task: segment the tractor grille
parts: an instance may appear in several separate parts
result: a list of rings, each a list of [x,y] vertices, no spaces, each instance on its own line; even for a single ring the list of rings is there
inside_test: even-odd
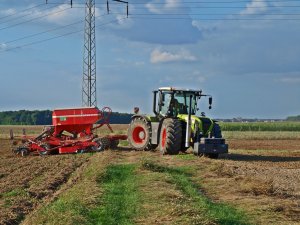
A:
[[[206,133],[211,125],[211,123],[212,123],[210,119],[206,118],[200,118],[202,122],[203,130],[204,133]]]

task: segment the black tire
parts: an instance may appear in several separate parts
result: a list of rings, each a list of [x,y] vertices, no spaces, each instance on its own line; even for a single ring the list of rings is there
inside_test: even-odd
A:
[[[152,144],[151,147],[150,151],[151,150],[155,150],[158,146],[158,144]]]
[[[95,139],[94,140],[95,143],[96,141],[99,145],[97,149],[97,151],[102,151],[110,148],[111,142],[109,138],[107,137],[104,137]]]
[[[17,155],[19,155],[23,157],[30,155],[28,154],[30,153],[28,148],[24,147],[20,147],[17,152]]]
[[[159,145],[161,153],[164,154],[168,154],[173,155],[178,154],[181,149],[182,145],[182,126],[180,121],[176,119],[174,119],[169,118],[164,120],[161,128]]]
[[[137,117],[133,118],[129,126],[128,133],[128,141],[132,148],[136,149],[137,150],[143,150],[148,151],[153,149],[157,147],[156,146],[151,144],[151,137],[152,133],[151,128],[151,124],[145,118],[141,117]]]
[[[110,149],[117,149],[119,142],[119,140],[112,140],[110,144]]]

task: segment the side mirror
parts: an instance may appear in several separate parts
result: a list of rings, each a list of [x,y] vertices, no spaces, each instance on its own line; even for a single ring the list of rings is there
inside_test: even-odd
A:
[[[139,107],[134,107],[134,114],[138,114],[139,112]]]
[[[209,109],[213,108],[212,107],[211,104],[212,106],[212,97],[209,97]]]

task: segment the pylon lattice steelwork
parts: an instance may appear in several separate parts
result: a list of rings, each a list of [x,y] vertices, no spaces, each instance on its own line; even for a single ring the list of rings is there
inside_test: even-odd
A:
[[[97,106],[96,89],[96,49],[95,26],[95,0],[86,0],[85,15],[85,23],[84,46],[83,70],[82,93],[82,105],[88,107]]]

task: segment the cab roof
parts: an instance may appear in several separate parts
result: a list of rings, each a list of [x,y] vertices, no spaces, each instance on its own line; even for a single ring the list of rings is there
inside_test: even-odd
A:
[[[172,91],[187,92],[200,92],[201,94],[202,90],[201,89],[197,90],[193,89],[189,89],[174,87],[161,87],[157,90],[162,91]]]

